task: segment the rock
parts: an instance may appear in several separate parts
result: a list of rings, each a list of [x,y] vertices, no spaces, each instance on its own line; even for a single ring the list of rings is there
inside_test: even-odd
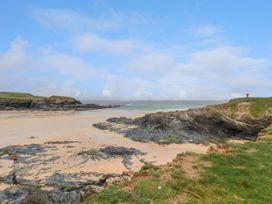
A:
[[[69,204],[79,204],[81,199],[80,198],[80,191],[73,191],[69,192],[63,191],[65,192],[59,191],[53,191],[47,195],[49,201],[53,204],[58,204],[62,203]]]
[[[77,182],[73,181],[72,182],[70,178],[67,178],[67,175],[58,173],[54,174],[54,175],[50,177],[45,180],[45,184],[46,186],[59,187],[59,188],[64,187],[71,186],[75,187],[79,187],[79,184]]]
[[[120,124],[129,125],[134,124],[134,120],[130,118],[124,117],[120,117],[118,118],[111,118],[107,119],[108,122],[113,123]]]
[[[28,195],[28,189],[19,187],[20,186],[13,186],[15,187],[10,187],[4,190],[2,197],[0,201],[4,203],[17,204],[21,203],[24,198]]]
[[[105,175],[97,174],[101,176],[101,178],[95,181],[87,180],[83,177],[90,174],[96,175],[94,173],[87,173],[82,172],[77,174],[57,174],[47,179],[43,186],[46,187],[52,187],[53,189],[49,191],[44,190],[37,188],[37,184],[36,184],[31,181],[22,183],[20,182],[18,185],[9,187],[2,192],[0,192],[0,203],[25,204],[56,204],[65,203],[78,204],[86,198],[91,196],[99,192],[104,188],[123,181],[129,181],[130,177],[126,174],[132,174],[130,173],[126,173],[121,175],[117,174],[103,174]]]
[[[87,157],[93,160],[109,159],[111,158],[118,157],[122,157],[123,159],[122,163],[123,163],[126,168],[130,170],[132,156],[143,155],[144,153],[137,149],[133,148],[129,148],[117,146],[107,146],[109,147],[102,148],[98,150],[94,149],[92,149],[85,151],[79,152],[78,155],[81,156]]]
[[[46,144],[67,144],[80,143],[79,141],[50,141],[48,142],[44,143]]]
[[[75,110],[79,111],[93,109],[112,108],[119,107],[117,104],[116,106],[108,105],[109,106],[94,104],[84,104],[74,98],[61,96],[56,96],[46,97],[34,96],[30,94],[20,93],[4,92],[0,92],[0,110],[29,110],[27,109],[34,110]]]
[[[100,150],[100,151],[108,155],[117,156],[136,155],[140,155],[143,154],[140,150],[133,148],[129,148],[118,146],[109,146],[101,149]]]
[[[139,150],[134,148],[118,147],[112,146],[111,146],[104,148],[100,149],[100,151],[108,155],[110,156],[108,157],[120,156],[124,159],[123,160],[122,162],[126,168],[126,169],[130,170],[130,166],[132,165],[131,158],[132,160],[132,156],[143,155],[144,153]]]
[[[3,193],[0,193],[0,202],[12,204],[58,204],[62,203],[73,204],[79,204],[80,202],[80,197],[81,195],[79,190],[75,191],[69,191],[71,192],[57,190],[49,191],[49,192],[41,190],[37,190],[36,188],[34,188],[19,186],[13,187],[15,186],[11,187],[7,188],[9,189],[5,189]]]
[[[32,155],[32,156],[37,154],[40,153],[44,152],[45,150],[44,146],[40,144],[31,144],[29,145],[13,145],[5,147],[0,149],[0,155],[8,155],[17,154]]]
[[[95,124],[94,126],[101,129],[106,130],[114,131],[136,141],[152,141],[160,144],[181,143],[202,143],[206,141],[219,141],[226,138],[243,139],[255,140],[258,133],[272,123],[272,116],[265,116],[256,118],[252,117],[230,117],[230,114],[225,109],[221,109],[216,106],[210,106],[208,107],[183,111],[167,112],[160,112],[152,114],[148,114],[143,117],[137,118],[133,121],[129,121],[127,127],[120,129],[119,127],[115,127],[114,122],[123,123],[128,119],[118,118],[109,119],[110,123],[105,123]]]
[[[99,129],[104,130],[113,130],[112,127],[112,125],[108,123],[95,123],[97,124],[93,124],[93,126]]]
[[[21,204],[48,204],[49,202],[48,197],[45,191],[38,190],[36,191],[30,193],[30,191],[26,196],[20,203]]]

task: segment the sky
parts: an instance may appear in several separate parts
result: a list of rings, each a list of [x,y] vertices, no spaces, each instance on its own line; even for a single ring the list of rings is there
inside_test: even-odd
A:
[[[220,100],[243,96],[248,92],[253,96],[272,96],[272,28],[271,24],[272,14],[272,1],[268,0],[132,0],[46,0],[9,0],[0,2],[0,91],[28,92],[37,95],[63,95],[72,96],[80,99],[101,100]]]

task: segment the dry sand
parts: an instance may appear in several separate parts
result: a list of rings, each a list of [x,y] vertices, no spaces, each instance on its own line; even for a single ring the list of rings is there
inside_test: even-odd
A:
[[[136,142],[112,132],[99,130],[91,125],[98,122],[102,122],[111,117],[117,117],[124,116],[133,118],[144,115],[146,112],[139,112],[114,109],[99,110],[80,112],[4,112],[0,112],[0,148],[9,145],[42,144],[51,141],[77,141],[80,143],[66,144],[53,144],[54,148],[47,149],[46,153],[38,155],[38,161],[31,164],[31,170],[28,170],[27,175],[23,178],[38,181],[42,181],[46,178],[51,176],[55,173],[73,173],[88,172],[111,173],[121,173],[127,170],[122,163],[122,158],[118,158],[107,160],[94,161],[85,159],[77,155],[80,151],[112,145],[136,148],[147,154],[139,157],[133,156],[133,163],[131,167],[133,171],[139,170],[143,164],[140,159],[159,165],[165,164],[175,158],[178,153],[189,151],[200,153],[207,153],[208,146],[192,144],[175,144],[162,146],[154,143],[146,143]],[[13,167],[12,162],[5,159],[0,159],[0,177],[8,175],[12,171]],[[17,170],[23,168],[25,164],[20,163],[20,157],[19,162],[16,166]],[[0,190],[7,186],[0,183]]]

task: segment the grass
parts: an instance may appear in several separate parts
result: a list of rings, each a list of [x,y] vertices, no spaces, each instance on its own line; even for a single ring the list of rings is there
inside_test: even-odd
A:
[[[183,142],[182,138],[174,135],[169,135],[171,136],[166,137],[161,140],[157,141],[154,141],[161,145],[166,145],[175,143],[178,144],[183,143]]]
[[[249,106],[249,110],[251,115],[255,117],[258,117],[266,115],[272,115],[272,97],[260,98],[253,98],[249,97],[251,98],[239,98],[230,100],[229,102],[224,104],[218,105],[219,106],[224,108],[228,108],[230,110],[234,112],[238,110],[238,104],[246,102],[250,103]]]
[[[271,155],[272,157],[271,145],[262,142],[258,143],[251,142],[244,145],[231,145],[234,153],[230,155],[216,154],[209,154],[201,157],[202,160],[211,161],[213,165],[202,173],[201,179],[193,185],[191,186],[191,190],[200,195],[203,199],[190,198],[188,203],[215,203],[219,202],[224,203],[270,203],[271,199],[270,194],[268,189],[272,189],[272,164]],[[257,150],[254,152],[248,151],[250,150]]]
[[[75,98],[64,96],[51,96],[47,98],[50,98],[48,99],[55,100],[72,100]]]
[[[63,101],[70,100],[74,100],[74,98],[62,96],[53,96],[47,97],[35,96],[31,94],[25,93],[9,92],[0,92],[0,99],[6,99],[27,100],[40,100],[44,99],[51,100],[59,100]]]
[[[27,93],[23,93],[9,92],[0,92],[0,98],[11,99],[32,99],[33,95]]]
[[[103,157],[102,153],[97,150],[90,150],[86,151],[82,151],[77,154],[80,156],[87,156],[92,160],[100,160],[102,157],[103,159]]]
[[[271,135],[272,137],[272,128],[267,128],[267,130],[266,130],[268,135]]]
[[[35,188],[35,189],[39,190],[43,188],[44,186],[44,185],[40,183],[36,183]]]
[[[175,195],[176,192],[169,186],[159,181],[161,180],[158,179],[149,179],[145,180],[141,180],[137,182],[135,187],[134,192],[135,192],[137,197],[135,199],[137,203],[151,203],[149,202],[158,203],[163,203],[168,200],[168,198],[174,195]]]
[[[97,194],[94,198],[87,201],[84,203],[133,203],[137,204],[160,203],[181,203],[198,204],[206,203],[204,204],[230,203],[234,204],[246,203],[253,204],[272,203],[271,193],[272,185],[272,144],[265,141],[249,142],[243,144],[231,144],[227,143],[228,147],[232,149],[232,153],[227,155],[218,153],[212,153],[205,155],[194,154],[197,158],[197,162],[195,166],[199,173],[199,178],[190,179],[186,175],[180,165],[181,160],[174,161],[166,166],[157,167],[151,165],[145,166],[133,176],[132,181],[114,187],[108,188]],[[189,156],[191,154],[181,154],[176,157],[179,158]],[[268,128],[267,133],[272,135],[272,128]],[[205,166],[204,163],[210,163],[211,165]]]
[[[272,141],[272,124],[271,126],[265,129],[259,134],[262,136],[257,139],[264,142],[271,143]]]
[[[99,204],[106,204],[110,203],[114,204],[121,203],[130,203],[132,199],[132,197],[129,193],[125,192],[127,191],[119,190],[115,187],[111,187],[109,188],[104,190],[98,194],[97,195],[92,201],[88,201],[88,200],[83,203],[86,204],[90,204],[88,203]]]

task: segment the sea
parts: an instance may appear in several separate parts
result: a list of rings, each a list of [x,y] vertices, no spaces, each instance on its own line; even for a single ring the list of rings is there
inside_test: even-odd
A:
[[[180,110],[184,110],[202,107],[209,105],[218,104],[225,102],[226,101],[206,100],[195,100],[191,101],[187,100],[165,101],[158,101],[154,100],[150,101],[115,101],[117,100],[111,101],[98,101],[91,100],[82,102],[87,103],[93,103],[103,105],[120,105],[120,107],[116,109],[126,110],[137,111],[167,111]]]

